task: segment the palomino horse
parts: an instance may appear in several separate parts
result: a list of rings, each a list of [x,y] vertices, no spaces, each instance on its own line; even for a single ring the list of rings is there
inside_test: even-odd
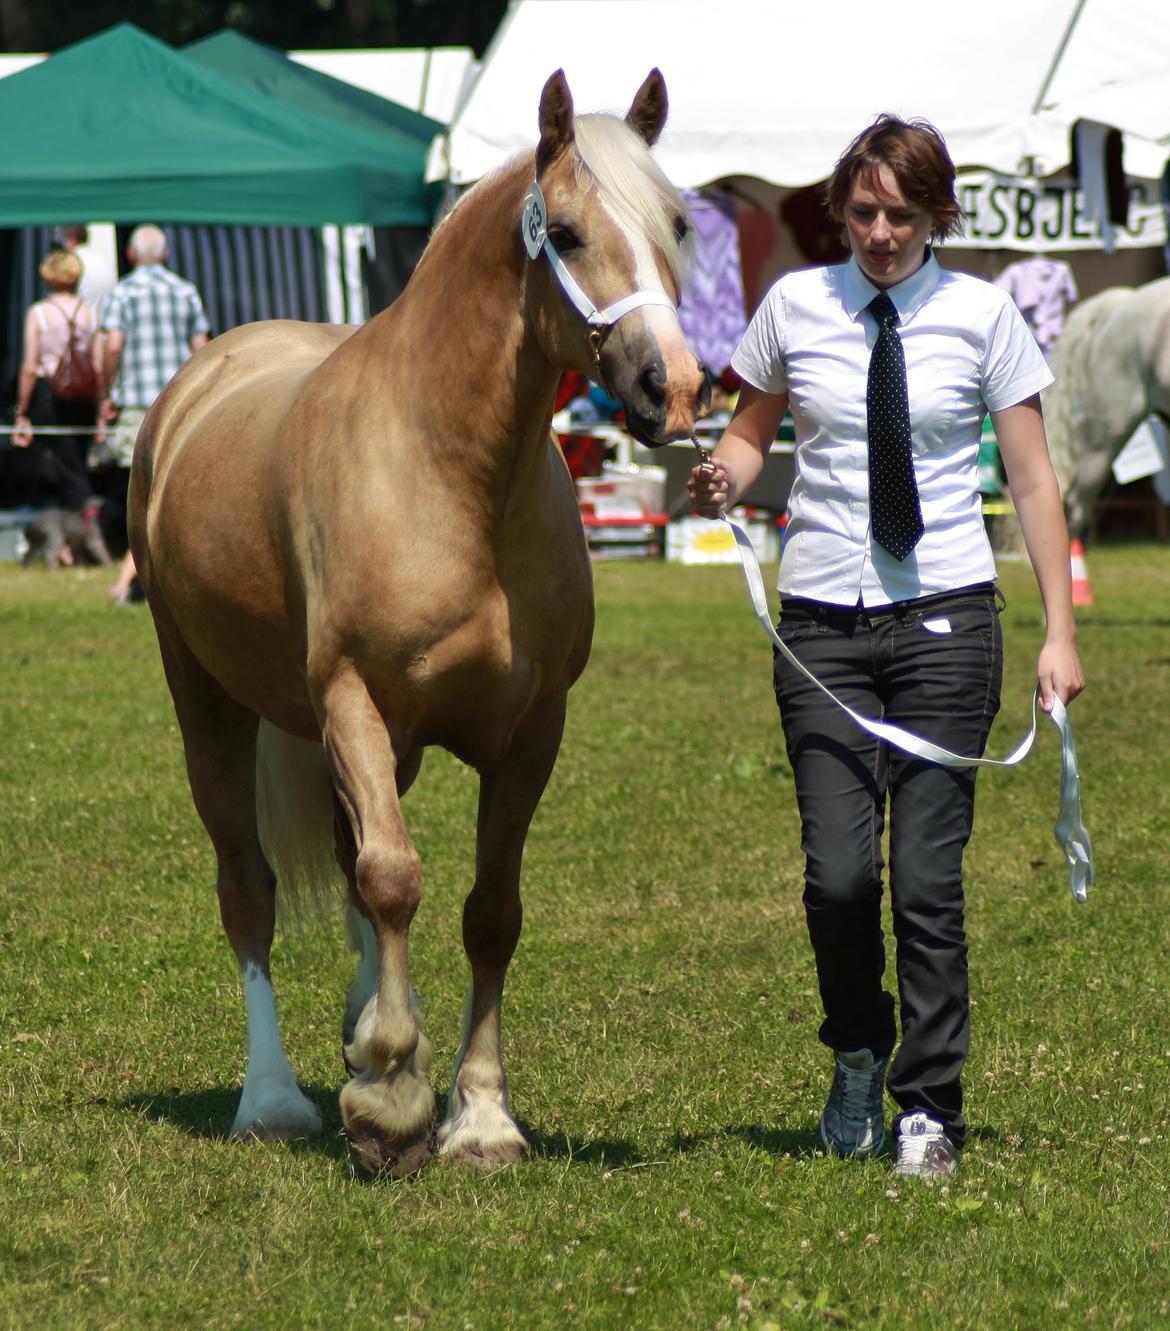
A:
[[[570,368],[598,375],[623,402],[630,428],[651,445],[688,434],[705,399],[705,380],[679,329],[676,307],[685,209],[648,152],[666,120],[666,86],[654,69],[626,115],[575,118],[563,71],[551,76],[540,99],[538,148],[477,185],[441,223],[398,303],[360,329],[274,322],[234,329],[194,356],[150,411],[138,439],[131,482],[131,537],[182,733],[193,799],[216,850],[221,918],[241,969],[248,1021],[248,1066],[232,1134],[287,1137],[320,1130],[320,1114],[298,1088],[280,1041],[269,971],[276,889],[314,871],[316,851],[335,857],[348,886],[350,940],[362,954],[346,1007],[342,1047],[352,1078],[341,1091],[341,1111],[354,1154],[371,1171],[404,1174],[421,1167],[435,1147],[451,1158],[488,1166],[515,1160],[527,1145],[511,1114],[499,1040],[503,982],[521,930],[520,868],[526,833],[558,754],[568,690],[588,660],[593,622],[592,581],[573,485],[549,430],[559,373]],[[408,976],[408,930],[420,898],[420,866],[399,806],[428,745],[442,745],[481,774],[475,879],[462,914],[472,985],[444,1123],[436,1130],[429,1061]]]
[[[1152,413],[1170,421],[1170,278],[1162,278],[1138,288],[1111,288],[1083,302],[1072,312],[1053,353],[1052,368],[1057,380],[1044,397],[1046,425],[1056,472],[1064,495],[1071,537],[1085,539],[1094,504],[1109,479],[1112,463],[1139,424]]]

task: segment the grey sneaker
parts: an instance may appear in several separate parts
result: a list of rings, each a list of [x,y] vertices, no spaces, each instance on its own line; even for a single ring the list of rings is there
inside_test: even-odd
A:
[[[879,1153],[885,1141],[883,1102],[884,1078],[889,1056],[878,1059],[867,1049],[854,1052],[836,1052],[832,1087],[820,1121],[820,1136],[829,1153],[867,1158]]]
[[[925,1179],[947,1179],[955,1175],[958,1165],[958,1152],[944,1132],[943,1125],[923,1112],[919,1111],[903,1117],[898,1124],[897,1153],[894,1174],[901,1177],[921,1177]]]

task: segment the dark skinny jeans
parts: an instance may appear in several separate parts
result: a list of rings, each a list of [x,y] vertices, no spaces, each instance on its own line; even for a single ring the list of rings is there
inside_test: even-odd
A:
[[[961,866],[973,824],[976,769],[947,768],[909,756],[866,733],[775,650],[774,682],[797,793],[806,863],[804,900],[825,1017],[819,1038],[837,1052],[870,1049],[877,1058],[892,1053],[896,1042],[894,998],[883,988],[885,957],[881,920],[882,840],[888,795],[890,828],[890,884],[902,1039],[887,1075],[887,1090],[903,1113],[922,1109],[941,1122],[957,1148],[965,1139],[960,1076],[969,1048],[968,970]],[[960,754],[981,755],[999,705],[1003,651],[995,590],[989,585],[868,611],[797,600],[783,601],[779,637],[823,683],[861,715],[888,721]]]

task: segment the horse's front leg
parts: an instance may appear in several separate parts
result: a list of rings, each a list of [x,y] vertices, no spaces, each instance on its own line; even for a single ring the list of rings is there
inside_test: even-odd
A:
[[[421,895],[420,862],[403,823],[396,786],[396,758],[386,726],[357,673],[349,672],[332,679],[322,693],[325,743],[339,800],[352,833],[350,856],[341,856],[357,909],[372,925],[378,956],[376,989],[358,1016],[344,1056],[354,1075],[340,1095],[344,1125],[356,1158],[371,1172],[401,1176],[419,1170],[433,1152],[435,1125],[434,1095],[429,1083],[430,1048],[420,1029],[409,986],[407,934]]]
[[[464,906],[463,939],[471,970],[471,984],[466,1007],[464,1036],[452,1077],[446,1116],[439,1132],[440,1153],[446,1157],[488,1168],[514,1162],[527,1150],[527,1143],[511,1113],[501,1050],[501,1004],[506,972],[520,936],[522,913],[519,882],[524,844],[530,822],[552,771],[563,731],[565,696],[546,700],[518,730],[501,765],[482,777],[478,821],[476,880]]]

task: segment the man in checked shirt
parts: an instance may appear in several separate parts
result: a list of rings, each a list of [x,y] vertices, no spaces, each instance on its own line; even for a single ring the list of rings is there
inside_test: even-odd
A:
[[[99,410],[100,419],[113,423],[107,441],[115,463],[128,477],[137,432],[149,408],[188,357],[208,341],[209,325],[197,287],[167,269],[168,245],[163,231],[148,223],[133,230],[126,251],[133,271],[113,288],[102,313],[103,351],[103,397]],[[119,605],[130,599],[135,576],[134,558],[128,550],[109,597]]]

